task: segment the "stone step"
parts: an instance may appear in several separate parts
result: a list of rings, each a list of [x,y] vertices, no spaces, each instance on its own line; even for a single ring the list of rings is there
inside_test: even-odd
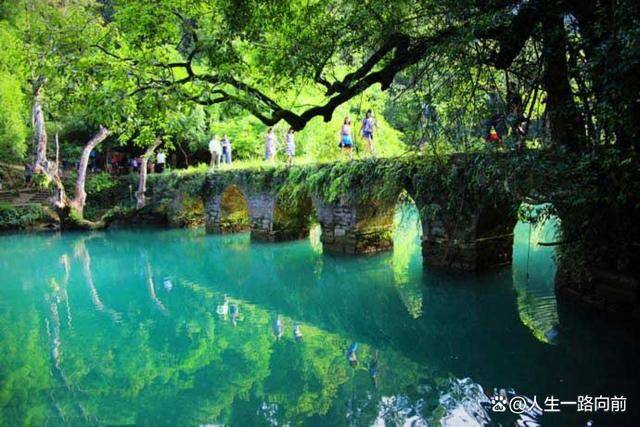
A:
[[[42,191],[27,189],[17,192],[13,191],[0,191],[0,203],[5,204],[9,204],[15,206],[23,206],[33,204],[37,204],[48,205],[49,203],[50,193]]]

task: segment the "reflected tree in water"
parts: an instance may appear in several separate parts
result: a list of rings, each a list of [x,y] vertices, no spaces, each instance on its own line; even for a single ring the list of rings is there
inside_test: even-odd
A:
[[[536,338],[542,342],[549,344],[555,344],[558,337],[559,320],[555,292],[554,281],[556,266],[551,260],[554,255],[554,248],[539,245],[538,242],[547,242],[552,240],[557,226],[557,218],[551,218],[545,221],[535,223],[527,222],[520,222],[516,225],[515,232],[512,273],[514,286],[516,291],[518,311],[522,323],[528,327]]]

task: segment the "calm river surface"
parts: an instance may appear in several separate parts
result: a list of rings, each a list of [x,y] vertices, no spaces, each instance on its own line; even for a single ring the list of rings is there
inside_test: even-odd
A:
[[[618,328],[577,310],[556,304],[553,288],[554,265],[552,248],[538,246],[535,242],[554,240],[552,228],[517,224],[513,267],[478,276],[446,274],[422,267],[416,214],[406,207],[397,217],[394,253],[362,257],[336,257],[324,254],[316,237],[292,243],[270,244],[251,243],[248,234],[213,236],[198,230],[156,230],[0,236],[0,425],[328,425],[434,425],[467,426],[528,424],[582,426],[592,419],[595,426],[639,425],[638,345]],[[543,409],[546,396],[574,402],[581,396],[627,397],[625,413],[580,413],[574,404],[561,405],[559,413],[513,415],[494,412],[489,397],[503,388],[507,394],[535,398]]]

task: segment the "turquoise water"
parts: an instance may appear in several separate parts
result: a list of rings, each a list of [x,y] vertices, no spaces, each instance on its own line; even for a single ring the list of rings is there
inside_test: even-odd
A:
[[[324,254],[316,235],[305,241],[277,244],[250,243],[248,234],[213,236],[198,230],[155,230],[0,236],[0,424],[5,425],[353,425],[514,425],[519,416],[493,412],[487,396],[501,389],[541,401],[550,395],[569,401],[580,395],[627,396],[627,412],[615,414],[579,414],[574,407],[562,407],[560,414],[530,415],[529,425],[584,425],[590,418],[597,425],[637,425],[638,346],[619,329],[572,308],[558,305],[553,294],[553,250],[535,243],[553,240],[553,227],[517,224],[513,267],[477,276],[447,274],[422,267],[416,214],[409,209],[397,217],[394,252],[364,257],[337,257]]]

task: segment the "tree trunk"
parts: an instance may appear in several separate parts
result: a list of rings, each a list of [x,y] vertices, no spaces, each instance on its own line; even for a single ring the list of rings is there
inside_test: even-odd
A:
[[[545,68],[543,78],[544,87],[547,93],[547,110],[550,128],[550,137],[553,142],[561,144],[574,151],[583,148],[585,140],[585,125],[575,103],[568,76],[567,57],[567,42],[562,15],[551,11],[543,19],[543,47],[542,51]]]
[[[85,221],[82,217],[86,198],[85,185],[87,165],[91,151],[109,135],[109,131],[101,125],[100,130],[84,147],[80,163],[76,185],[76,193],[73,200],[69,200],[66,194],[65,189],[59,174],[58,163],[58,139],[56,133],[56,162],[49,162],[46,157],[47,147],[47,137],[43,110],[40,99],[43,80],[39,79],[35,86],[33,114],[32,120],[36,144],[36,149],[34,165],[34,174],[44,174],[54,185],[54,195],[51,202],[59,215],[62,228],[92,228],[96,225]]]
[[[190,163],[189,162],[189,156],[187,152],[184,149],[181,143],[177,141],[177,145],[180,150],[184,156],[185,162],[186,167],[189,167]]]
[[[59,176],[60,172],[59,161],[59,135],[57,130],[55,135],[56,155],[55,159],[56,167],[56,172]]]
[[[34,102],[32,114],[32,124],[34,128],[34,135],[36,143],[36,148],[34,164],[34,173],[43,173],[47,168],[47,160],[46,156],[47,146],[47,138],[44,115],[40,100],[42,86],[43,82],[38,82],[34,90]]]
[[[618,2],[571,2],[572,13],[578,18],[581,39],[579,47],[584,50],[588,63],[587,70],[595,100],[592,110],[596,120],[598,131],[598,137],[608,143],[612,142],[612,135],[615,135],[616,145],[624,150],[630,150],[637,144],[640,137],[640,102],[637,102],[637,95],[640,91],[639,75],[640,65],[637,61],[630,61],[629,49],[624,47],[627,42],[621,36],[629,30],[633,18],[628,18],[620,6],[627,7],[631,5],[618,4]]]
[[[63,209],[68,203],[64,187],[60,178],[57,172],[57,166],[48,162],[46,157],[47,147],[47,137],[43,109],[40,100],[42,86],[45,82],[40,77],[35,85],[34,94],[34,103],[32,121],[36,143],[36,150],[33,170],[35,174],[44,174],[54,185],[54,195],[52,199],[52,203],[56,209]]]
[[[157,147],[160,145],[161,141],[158,137],[151,147],[149,147],[144,155],[143,155],[140,167],[140,171],[138,187],[136,194],[137,205],[137,209],[141,209],[145,207],[146,201],[145,194],[146,190],[147,170],[148,161]]]
[[[91,152],[96,146],[107,138],[109,134],[109,130],[102,126],[100,126],[100,130],[92,139],[88,141],[84,148],[80,159],[78,173],[75,188],[75,194],[74,198],[70,203],[71,206],[76,212],[82,219],[86,198],[85,185],[87,168]]]

